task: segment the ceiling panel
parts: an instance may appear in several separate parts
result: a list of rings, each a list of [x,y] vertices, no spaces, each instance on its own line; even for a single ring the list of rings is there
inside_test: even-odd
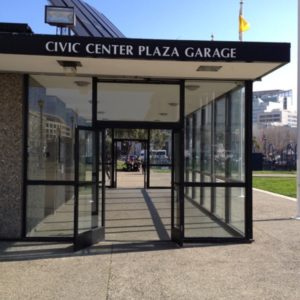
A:
[[[62,66],[58,64],[58,60],[80,61],[82,66],[77,68],[76,75],[81,76],[106,76],[129,77],[135,78],[139,77],[144,78],[197,79],[243,80],[256,80],[269,73],[282,65],[279,63],[270,63],[254,62],[250,63],[242,62],[196,62],[174,61],[167,61],[123,59],[85,58],[68,58],[56,56],[14,55],[16,54],[0,54],[0,72],[42,73],[45,74],[65,74]],[[222,66],[217,72],[204,71],[200,72],[197,70],[200,65],[209,66]]]

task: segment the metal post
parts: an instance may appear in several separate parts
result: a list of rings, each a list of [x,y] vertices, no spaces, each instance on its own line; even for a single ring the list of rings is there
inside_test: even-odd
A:
[[[44,102],[41,98],[39,101],[38,99],[38,103],[40,111],[40,120],[39,124],[40,130],[39,143],[40,141],[39,148],[39,168],[42,168],[43,156],[44,147],[43,134],[43,114]]]
[[[300,59],[300,28],[299,30],[300,22],[300,5],[298,2],[298,64],[297,85],[297,123],[299,127],[300,121],[300,62],[299,57]],[[300,159],[300,147],[297,147],[297,210],[296,214],[295,219],[300,220]],[[298,130],[297,133],[297,145],[299,145],[300,141],[300,130]]]
[[[243,0],[241,0],[240,3],[240,9],[239,16],[241,17],[243,14]],[[239,29],[239,40],[242,41],[243,41],[243,33],[244,32],[240,31],[240,28]],[[239,23],[239,27],[240,27],[240,25]]]

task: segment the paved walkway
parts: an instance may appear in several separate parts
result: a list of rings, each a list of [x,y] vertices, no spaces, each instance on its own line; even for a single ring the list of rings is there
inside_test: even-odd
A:
[[[290,177],[295,178],[298,176],[295,174],[285,174],[277,173],[279,174],[274,173],[258,174],[253,173],[252,176],[255,177],[278,177],[283,178],[281,177],[287,178],[285,177],[289,178]]]
[[[251,244],[207,245],[185,245],[182,249],[171,243],[164,242],[131,244],[127,243],[98,245],[77,253],[72,253],[69,245],[45,243],[0,243],[0,257],[6,261],[0,262],[0,298],[5,300],[50,299],[111,299],[115,300],[136,299],[140,300],[147,299],[253,299],[300,299],[300,221],[291,219],[296,210],[296,202],[254,190],[254,234],[255,242]]]

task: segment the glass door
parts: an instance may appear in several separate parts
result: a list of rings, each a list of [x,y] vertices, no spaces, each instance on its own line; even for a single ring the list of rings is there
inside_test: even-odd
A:
[[[121,142],[114,141],[113,144],[113,177],[113,181],[112,186],[113,188],[117,188],[117,178],[118,168],[121,166],[120,162],[118,167],[118,162],[120,157],[118,156],[120,155],[118,151],[118,143],[120,143]]]
[[[87,247],[104,239],[104,208],[105,200],[105,168],[103,168],[103,153],[104,155],[103,131],[95,131],[87,127],[76,127],[75,144],[75,196],[74,219],[74,251]]]
[[[148,169],[147,165],[148,157],[148,141],[145,141],[141,142],[141,151],[139,159],[140,159],[141,167],[141,171],[143,175],[144,184],[144,188],[147,189],[148,187]]]
[[[184,152],[183,143],[183,130],[174,130],[173,135],[173,163],[174,169],[172,182],[172,201],[171,210],[172,208],[171,217],[171,239],[179,245],[182,246],[183,242],[184,232],[184,197],[183,184],[184,178],[183,167],[183,156]]]

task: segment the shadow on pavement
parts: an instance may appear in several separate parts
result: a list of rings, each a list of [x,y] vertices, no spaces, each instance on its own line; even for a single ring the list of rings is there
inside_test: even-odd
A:
[[[71,244],[41,242],[37,243],[33,242],[21,242],[0,242],[0,262],[26,261],[44,259],[50,259],[72,257],[95,255],[107,255],[134,252],[159,251],[168,250],[168,251],[181,249],[178,245],[170,241],[147,241],[140,242],[136,241],[132,242],[125,242],[113,241],[113,243],[109,243],[103,242],[81,250],[76,252],[73,251],[73,245]],[[208,244],[185,244],[182,248],[190,248],[219,247],[221,244]],[[222,246],[231,245],[234,243],[229,243],[227,244],[222,244]]]

